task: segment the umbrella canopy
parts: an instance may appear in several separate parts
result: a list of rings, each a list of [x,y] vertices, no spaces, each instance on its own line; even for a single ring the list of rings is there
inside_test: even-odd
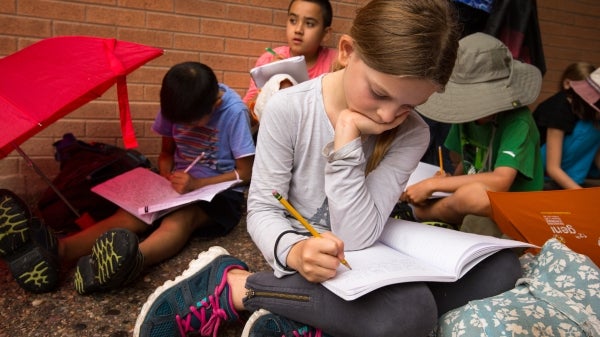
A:
[[[3,158],[25,141],[62,117],[101,95],[116,83],[118,95],[122,130],[125,146],[129,148],[137,146],[130,117],[125,76],[147,62],[163,54],[163,50],[139,44],[112,39],[80,36],[64,36],[42,40],[0,60],[0,141],[0,159]]]

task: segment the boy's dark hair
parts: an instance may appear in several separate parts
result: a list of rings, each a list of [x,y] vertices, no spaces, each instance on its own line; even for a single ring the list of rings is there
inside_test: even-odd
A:
[[[291,0],[289,5],[288,8],[288,14],[289,14],[292,4],[296,1],[304,1],[314,3],[320,6],[323,18],[324,29],[325,28],[330,27],[332,23],[333,17],[333,12],[332,7],[329,0]]]
[[[211,113],[218,98],[219,88],[218,82],[216,76],[210,67],[198,62],[185,62],[176,65],[169,69],[163,78],[160,93],[160,106],[163,117],[173,123],[192,123],[197,121]]]

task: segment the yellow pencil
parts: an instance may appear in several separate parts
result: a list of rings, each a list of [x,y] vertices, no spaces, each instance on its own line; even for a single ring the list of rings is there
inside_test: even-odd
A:
[[[442,174],[444,174],[443,161],[442,150],[441,146],[438,146],[438,154],[439,158],[440,172]]]
[[[280,202],[304,227],[310,232],[313,237],[321,237],[320,233],[319,233],[309,224],[307,220],[303,218],[296,209],[284,198],[276,191],[274,190],[272,193],[275,198],[280,201]],[[344,265],[349,269],[353,269],[351,267],[345,259],[340,259],[340,262]]]

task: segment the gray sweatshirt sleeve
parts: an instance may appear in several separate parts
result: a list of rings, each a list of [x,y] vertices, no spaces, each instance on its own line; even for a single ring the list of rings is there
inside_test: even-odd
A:
[[[331,222],[331,230],[344,241],[346,250],[356,250],[368,247],[377,241],[385,225],[394,206],[403,190],[410,175],[415,169],[429,142],[429,134],[428,127],[418,115],[412,113],[407,120],[400,126],[395,139],[383,159],[375,169],[365,177],[364,173],[366,159],[365,150],[370,154],[375,142],[373,136],[363,144],[358,140],[352,142],[335,152],[331,151],[331,144],[325,148],[324,153],[329,158],[325,168],[325,190],[327,195]]]
[[[289,251],[294,244],[307,238],[306,231],[300,223],[290,216],[278,200],[273,197],[272,193],[275,189],[292,204],[309,222],[313,223],[311,218],[314,212],[326,200],[323,186],[325,158],[320,154],[324,144],[333,138],[333,130],[323,114],[322,104],[315,89],[307,82],[274,94],[267,103],[261,118],[252,178],[248,196],[248,213],[247,220],[248,232],[259,249],[278,277],[295,272],[284,268]],[[319,232],[330,229],[319,224],[314,225]],[[298,232],[282,235],[286,231]],[[281,264],[275,262],[276,255]]]

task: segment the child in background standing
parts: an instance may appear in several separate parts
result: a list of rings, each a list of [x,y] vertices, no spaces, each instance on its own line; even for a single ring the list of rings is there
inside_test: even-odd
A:
[[[8,262],[13,276],[24,289],[35,292],[45,292],[53,290],[58,285],[59,261],[67,265],[78,260],[74,280],[76,290],[81,294],[117,289],[136,279],[144,267],[159,263],[177,254],[197,229],[208,235],[224,235],[240,222],[245,200],[243,192],[239,187],[218,193],[210,202],[200,201],[187,205],[168,214],[149,225],[122,209],[118,209],[115,214],[75,234],[57,241],[48,228],[32,215],[26,204],[10,191],[0,189],[0,256]],[[248,125],[247,108],[235,91],[218,82],[214,72],[206,65],[194,61],[174,65],[164,76],[160,93],[160,110],[151,129],[162,136],[162,146],[158,161],[159,173],[170,181],[175,191],[183,193],[209,185],[238,178],[247,184],[250,180],[255,149]],[[202,153],[202,158],[187,172],[183,171]],[[150,232],[148,236],[138,246],[138,235]],[[36,271],[46,274],[36,278],[28,277]]]
[[[538,105],[533,114],[541,136],[541,149],[547,180],[544,186],[545,190],[560,189],[571,189],[582,188],[585,179],[589,176],[591,171],[596,170],[600,167],[600,109],[585,101],[579,94],[580,87],[570,85],[576,81],[580,81],[584,87],[586,80],[596,68],[591,64],[584,62],[578,62],[569,65],[562,74],[559,86],[560,91]],[[600,71],[595,76],[597,85],[600,85]]]
[[[284,58],[303,55],[307,64],[309,78],[313,78],[330,71],[335,60],[337,52],[335,49],[322,46],[331,36],[332,30],[331,26],[333,17],[332,8],[329,0],[292,0],[289,5],[288,10],[288,17],[286,27],[286,37],[288,45],[274,48],[276,55],[266,52],[260,56],[256,62],[255,67],[257,67]],[[249,87],[243,100],[247,104],[256,98],[259,90],[251,78]]]
[[[245,263],[231,256],[222,247],[213,247],[199,255],[181,275],[159,287],[143,306],[134,329],[134,336],[176,336],[199,330],[203,336],[217,336],[219,326],[226,322],[239,322],[241,311],[254,312],[246,324],[242,336],[326,336],[426,336],[436,325],[438,316],[473,299],[491,296],[511,288],[521,273],[517,256],[510,250],[501,251],[483,261],[456,283],[413,282],[396,284],[375,290],[353,301],[344,301],[319,283],[335,276],[345,249],[355,250],[371,246],[378,239],[403,188],[426,148],[429,136],[427,126],[414,110],[436,91],[442,91],[449,78],[456,57],[458,30],[455,14],[448,0],[374,0],[358,11],[350,33],[341,37],[338,46],[338,62],[344,68],[277,92],[270,99],[262,116],[256,158],[248,200],[248,229],[252,238],[275,272],[250,273]],[[275,188],[323,234],[320,238],[311,237],[303,226],[288,213],[272,194]]]

